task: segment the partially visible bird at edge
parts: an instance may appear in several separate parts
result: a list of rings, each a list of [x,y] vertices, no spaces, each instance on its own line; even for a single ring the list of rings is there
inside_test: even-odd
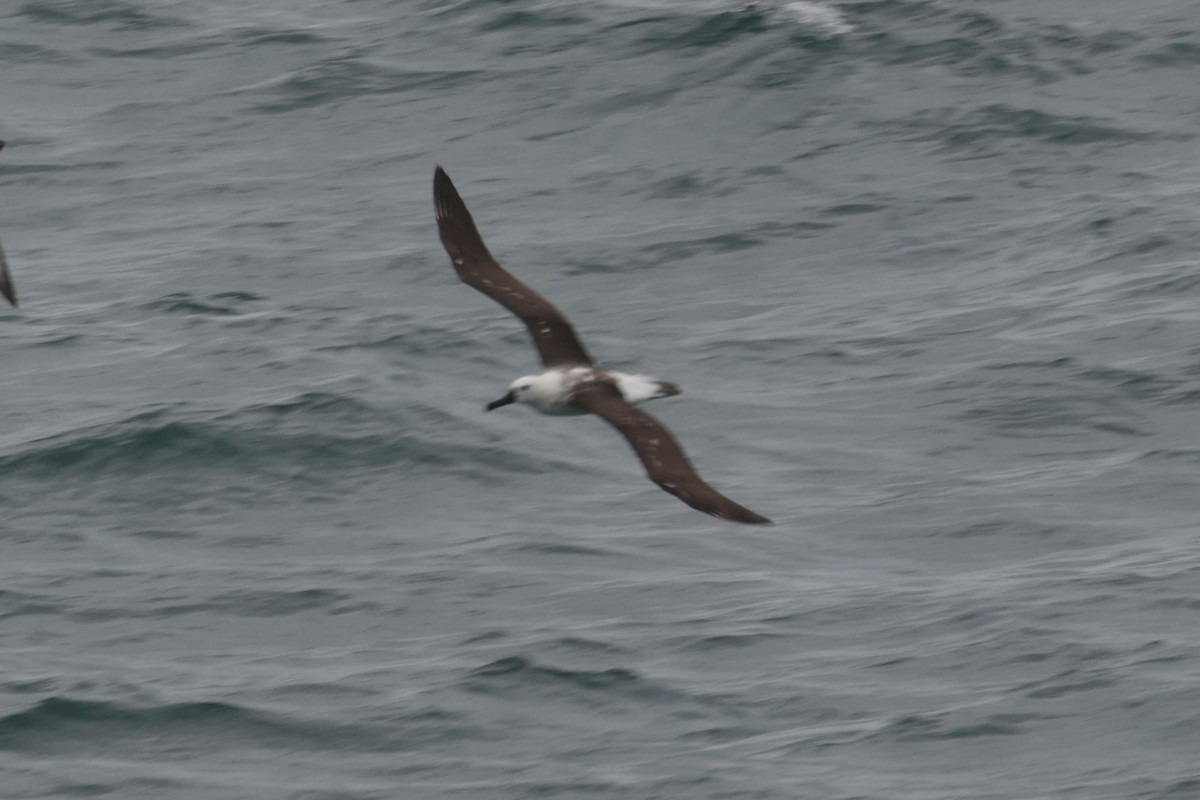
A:
[[[0,245],[0,293],[12,306],[16,307],[18,303],[16,291],[12,279],[11,274],[2,245]],[[4,142],[0,140],[0,151],[5,146]]]

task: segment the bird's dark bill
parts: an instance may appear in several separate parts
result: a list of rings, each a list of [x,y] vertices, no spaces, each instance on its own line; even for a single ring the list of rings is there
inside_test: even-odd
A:
[[[516,398],[514,392],[510,391],[502,397],[487,404],[486,409],[488,412],[496,409],[514,403]]]

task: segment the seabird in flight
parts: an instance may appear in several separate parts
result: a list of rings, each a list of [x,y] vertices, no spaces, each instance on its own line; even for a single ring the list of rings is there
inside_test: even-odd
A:
[[[438,167],[433,178],[434,203],[440,236],[460,279],[508,309],[527,326],[546,371],[514,380],[505,395],[487,405],[488,411],[516,402],[528,404],[543,414],[562,415],[593,413],[605,420],[626,438],[641,461],[650,479],[691,507],[727,521],[768,525],[772,521],[730,500],[701,479],[670,432],[656,419],[636,408],[633,404],[681,393],[676,385],[644,376],[600,369],[584,348],[567,318],[553,305],[498,264],[487,249],[466,206],[445,171]]]

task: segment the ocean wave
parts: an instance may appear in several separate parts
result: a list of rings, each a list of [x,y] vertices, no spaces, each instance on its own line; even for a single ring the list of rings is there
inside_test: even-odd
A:
[[[530,692],[544,697],[548,693],[559,693],[583,703],[607,704],[621,698],[643,702],[675,702],[686,697],[678,691],[649,680],[633,670],[621,668],[595,669],[573,669],[543,665],[526,656],[511,656],[490,662],[472,670],[461,681],[461,687],[473,692],[513,698]]]
[[[0,63],[25,64],[37,63],[46,64],[82,64],[82,60],[65,50],[35,45],[10,42],[0,42]]]
[[[248,405],[234,411],[205,411],[188,406],[155,409],[108,422],[94,423],[18,444],[0,455],[0,494],[17,503],[25,483],[51,481],[56,490],[76,493],[82,488],[103,493],[111,499],[142,497],[164,503],[213,493],[208,478],[228,484],[221,493],[227,503],[252,503],[263,493],[274,494],[279,481],[322,492],[370,474],[391,475],[405,468],[455,475],[460,480],[491,482],[513,475],[579,469],[572,461],[549,458],[532,459],[492,442],[494,436],[479,427],[476,436],[459,437],[464,422],[439,409],[422,406],[385,410],[351,395],[309,392],[276,401]],[[233,482],[233,475],[259,480]]]
[[[891,720],[879,730],[865,739],[908,743],[999,736],[1015,736],[1026,732],[1032,727],[1027,723],[1040,723],[1053,718],[1047,715],[1028,713],[981,712],[974,709],[956,709],[950,710],[901,715]]]
[[[755,51],[743,66],[779,50],[802,51],[810,46],[823,53],[823,47],[853,33],[856,28],[836,5],[817,2],[740,2],[736,0],[688,0],[606,0],[602,2],[527,2],[517,10],[474,0],[445,7],[435,12],[442,18],[453,18],[470,26],[473,36],[503,37],[502,48],[507,56],[551,55],[566,50],[619,51],[629,58],[674,52],[682,57],[693,58],[720,53],[767,36],[770,40]],[[676,76],[698,85],[729,74],[729,64],[715,65],[712,71],[695,62],[689,75]]]
[[[1200,386],[1192,375],[1081,362],[1068,356],[1033,362],[998,362],[981,365],[952,379],[940,381],[932,391],[941,396],[940,403],[971,405],[962,418],[985,424],[1008,436],[1033,437],[1056,431],[1065,434],[1071,431],[1097,430],[1127,436],[1146,437],[1149,433],[1145,426],[1146,403],[1168,406],[1194,402],[1200,392]]]
[[[1014,78],[1039,86],[1092,72],[1097,59],[1112,59],[1121,55],[1131,64],[1142,37],[1128,31],[1109,27],[1042,23],[1033,18],[1011,19],[996,13],[921,0],[869,4],[852,17],[852,23],[859,32],[855,54],[867,61],[907,67],[937,66],[952,69],[956,74],[972,78],[992,76]]]
[[[163,296],[143,305],[148,310],[170,313],[228,316],[242,313],[242,305],[265,300],[262,296],[249,292],[220,292],[200,299],[188,292],[178,292]]]
[[[190,602],[155,602],[151,604],[125,604],[115,607],[97,606],[75,611],[69,614],[71,618],[87,622],[105,622],[124,619],[170,618],[195,615],[203,616],[212,614],[231,617],[258,618],[286,617],[307,612],[317,612],[329,615],[344,613],[349,609],[362,610],[362,606],[352,602],[352,595],[331,589],[314,588],[289,590],[246,590],[227,592]]]
[[[653,51],[664,49],[705,49],[725,46],[739,39],[763,33],[770,29],[771,15],[765,11],[752,5],[735,10],[721,10],[695,21],[693,15],[680,15],[672,17],[666,25],[654,25],[637,38],[637,48]],[[690,24],[679,25],[684,21]]]
[[[924,110],[903,119],[880,124],[891,131],[894,125],[902,129],[910,140],[936,142],[948,151],[964,150],[976,153],[994,154],[1000,145],[1007,142],[1026,140],[1042,144],[1068,147],[1101,144],[1127,144],[1163,138],[1165,133],[1132,129],[1098,117],[1083,115],[1064,115],[1038,108],[1020,108],[1005,104],[991,104],[967,110],[958,107]]]
[[[619,9],[629,10],[634,9],[655,12],[680,19],[701,17],[711,20],[724,20],[724,25],[733,19],[730,15],[753,15],[761,19],[772,19],[792,23],[814,33],[829,36],[839,36],[851,33],[855,28],[847,19],[845,12],[837,4],[804,0],[665,0],[603,0],[604,4]]]
[[[485,73],[470,69],[430,69],[408,68],[374,59],[356,52],[342,52],[270,80],[232,90],[232,94],[254,98],[252,110],[262,113],[279,114],[344,102],[372,95],[411,92],[447,91],[467,83],[479,83]]]
[[[196,31],[190,31],[187,35],[162,37],[149,44],[143,42],[134,47],[97,47],[92,50],[92,55],[115,58],[160,59],[175,58],[221,50],[240,51],[258,51],[265,47],[277,46],[294,47],[318,45],[327,41],[325,37],[313,30],[301,29],[250,27],[239,27],[196,35]]]
[[[282,748],[316,751],[327,749],[331,741],[353,742],[355,746],[381,750],[387,746],[369,725],[349,726],[267,712],[227,702],[191,702],[138,706],[112,701],[85,700],[64,696],[51,696],[30,707],[0,717],[0,750],[61,755],[67,750],[76,754],[125,752],[135,744],[144,756],[151,752],[174,753],[182,746],[201,752],[227,748],[232,743],[251,748]]]
[[[781,7],[783,11],[802,27],[815,33],[836,37],[848,35],[856,30],[841,11],[834,5],[806,0],[793,0],[789,2],[784,2]]]
[[[149,12],[139,5],[121,0],[29,0],[18,9],[18,14],[40,23],[73,26],[100,25],[121,31],[136,31],[140,32],[186,26],[186,22],[178,18]]]
[[[1138,53],[1137,59],[1140,63],[1157,68],[1165,67],[1189,69],[1200,63],[1200,42],[1194,41],[1173,41],[1147,52]]]
[[[7,619],[24,616],[56,614],[61,613],[63,607],[60,603],[53,600],[51,595],[44,593],[33,594],[13,589],[0,589],[0,619]]]

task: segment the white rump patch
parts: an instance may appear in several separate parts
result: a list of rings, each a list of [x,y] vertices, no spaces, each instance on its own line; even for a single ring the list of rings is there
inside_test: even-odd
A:
[[[618,388],[626,402],[634,404],[663,396],[661,389],[661,382],[648,376],[611,372],[610,375],[615,379]]]

